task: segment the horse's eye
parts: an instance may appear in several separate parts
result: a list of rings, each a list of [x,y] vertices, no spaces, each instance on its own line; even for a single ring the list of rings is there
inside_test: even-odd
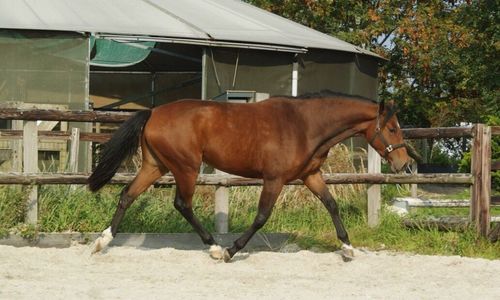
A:
[[[390,133],[396,133],[396,128],[393,128],[389,127],[388,129]]]

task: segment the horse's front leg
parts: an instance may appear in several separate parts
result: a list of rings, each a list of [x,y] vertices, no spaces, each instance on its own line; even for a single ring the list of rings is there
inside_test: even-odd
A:
[[[258,206],[258,212],[251,227],[239,238],[235,241],[232,247],[225,249],[224,254],[224,261],[229,262],[234,255],[245,246],[252,237],[259,229],[263,227],[271,214],[274,205],[282,189],[284,184],[281,180],[264,180],[263,187],[260,198]]]
[[[337,233],[337,237],[342,241],[343,258],[345,261],[349,261],[353,259],[354,255],[354,249],[351,244],[346,230],[340,217],[338,207],[336,202],[327,187],[319,171],[311,175],[310,175],[304,179],[304,183],[321,201],[325,207],[328,211],[331,217],[335,227]]]

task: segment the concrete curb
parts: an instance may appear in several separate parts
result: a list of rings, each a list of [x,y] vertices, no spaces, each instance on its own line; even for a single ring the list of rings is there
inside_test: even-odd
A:
[[[110,244],[110,246],[124,246],[153,249],[168,248],[172,248],[182,250],[200,250],[207,249],[207,246],[202,243],[200,237],[194,233],[118,233],[114,240]],[[28,246],[44,248],[62,248],[69,247],[76,244],[87,244],[93,242],[101,233],[39,233],[36,238],[32,240],[26,239],[16,234],[0,239],[0,245],[6,245],[18,247],[24,247]],[[249,242],[243,251],[250,251],[254,250],[265,251],[278,251],[284,247],[292,235],[284,233],[257,233]],[[224,247],[230,246],[242,234],[234,233],[226,234],[214,234],[214,237],[219,244]]]

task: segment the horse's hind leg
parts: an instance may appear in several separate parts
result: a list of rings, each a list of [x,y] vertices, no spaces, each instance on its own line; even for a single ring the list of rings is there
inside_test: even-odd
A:
[[[283,187],[283,183],[279,180],[264,180],[263,187],[260,198],[258,206],[258,212],[251,227],[239,238],[236,240],[231,248],[225,249],[224,254],[224,261],[229,262],[234,255],[246,245],[251,238],[259,229],[263,227],[271,214],[274,205]]]
[[[328,211],[331,217],[337,232],[337,236],[343,243],[342,247],[344,260],[351,260],[353,257],[353,248],[351,245],[347,232],[344,227],[343,223],[340,217],[338,207],[336,202],[331,194],[328,189],[322,177],[320,171],[309,176],[304,179],[304,183],[321,201],[325,207]]]
[[[198,173],[196,172],[177,172],[173,171],[177,187],[174,202],[174,206],[191,225],[201,238],[204,244],[211,246],[209,250],[211,256],[216,259],[222,258],[222,249],[215,241],[213,237],[202,225],[193,213],[192,204],[192,199],[195,189],[196,180]]]
[[[116,235],[119,225],[123,218],[127,209],[130,207],[134,200],[152,184],[165,173],[165,169],[149,162],[145,160],[140,170],[132,182],[123,189],[120,195],[120,198],[115,212],[110,227],[103,231],[101,236],[95,241],[92,253],[100,251],[106,247]]]

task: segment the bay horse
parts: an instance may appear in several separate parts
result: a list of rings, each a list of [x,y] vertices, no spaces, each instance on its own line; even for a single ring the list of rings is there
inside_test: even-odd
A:
[[[393,171],[397,172],[404,169],[409,161],[393,102],[378,104],[359,97],[323,92],[301,97],[272,97],[262,102],[242,104],[186,99],[159,106],[153,109],[140,111],[121,125],[105,146],[97,166],[88,180],[89,190],[96,192],[113,177],[123,160],[136,153],[140,144],[142,151],[142,165],[133,181],[122,190],[111,224],[94,243],[93,253],[100,251],[115,237],[120,223],[126,211],[137,197],[170,169],[175,179],[177,189],[173,205],[191,225],[206,245],[210,246],[209,252],[212,257],[228,262],[266,222],[284,185],[292,180],[299,179],[318,197],[330,214],[344,253],[348,257],[353,256],[353,249],[339,214],[339,210],[322,177],[320,168],[332,146],[353,135],[362,134],[378,153],[389,162]],[[196,181],[202,161],[227,173],[247,177],[264,179],[258,207],[258,212],[252,225],[234,242],[233,247],[222,249],[193,213],[192,200]]]

